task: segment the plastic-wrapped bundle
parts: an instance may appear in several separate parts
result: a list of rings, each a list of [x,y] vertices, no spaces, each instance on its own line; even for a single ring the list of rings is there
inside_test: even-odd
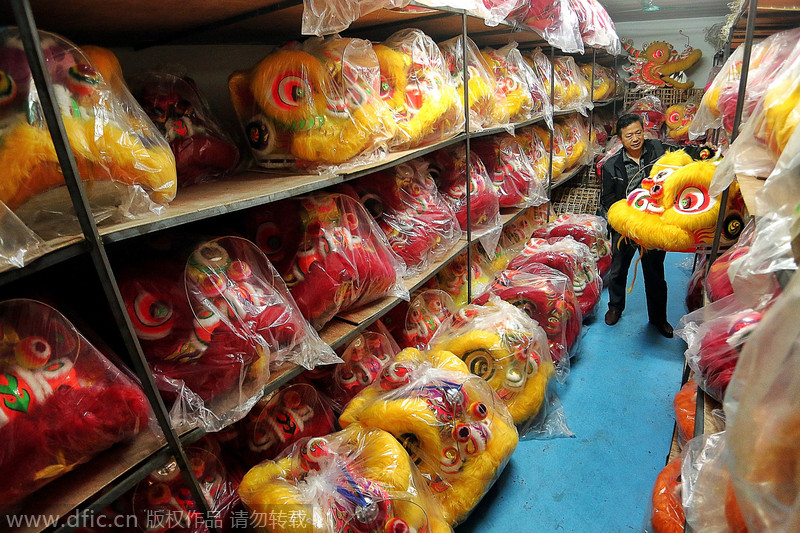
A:
[[[504,226],[503,232],[500,240],[500,244],[509,256],[509,261],[519,253],[538,227],[539,223],[535,219],[533,209],[529,209],[522,215]]]
[[[531,126],[515,130],[516,138],[522,148],[530,161],[537,180],[547,183],[549,170],[549,157],[548,152],[549,146],[545,146],[540,136],[535,133]]]
[[[685,300],[686,309],[689,313],[705,305],[704,298],[706,279],[706,267],[707,261],[706,256],[703,255],[696,261],[694,269],[687,284],[687,292]]]
[[[533,168],[527,152],[523,150],[516,138],[509,134],[501,134],[488,138],[475,140],[471,144],[471,149],[477,154],[484,165],[490,178],[498,191],[500,207],[524,207],[532,205],[540,205],[547,202],[546,181],[541,179]]]
[[[467,262],[467,252],[465,251],[451,261],[437,273],[438,288],[442,290],[452,298],[457,308],[469,303],[467,299],[467,283],[471,284],[473,295],[479,293],[491,279],[491,273],[479,262],[474,260],[470,266]]]
[[[29,261],[33,260],[47,252],[48,248],[45,242],[29,228],[6,206],[0,202],[0,241],[0,272],[12,267],[23,268]]]
[[[731,280],[735,277],[738,264],[733,263],[739,258],[748,253],[753,240],[755,236],[755,219],[751,219],[742,231],[736,244],[719,256],[711,266],[709,270],[704,284],[707,296],[711,302],[717,301],[729,295],[733,294],[734,291]]]
[[[498,50],[487,48],[480,53],[490,68],[496,83],[496,100],[493,115],[494,121],[501,124],[527,120],[533,115],[534,101],[531,90],[531,77],[524,67],[524,62],[515,42],[509,44]]]
[[[614,134],[615,119],[612,113],[606,108],[597,109],[593,114],[593,129],[598,145],[605,149],[610,139]]]
[[[591,251],[587,245],[577,241],[570,236],[564,237],[552,237],[547,240],[534,237],[526,245],[520,254],[509,262],[508,268],[512,270],[528,271],[529,264],[539,263],[552,267],[568,276],[572,283],[572,289],[579,303],[581,311],[583,317],[589,316],[599,301],[602,288],[602,280],[598,272],[596,263]]]
[[[134,96],[168,142],[176,160],[178,186],[186,186],[222,176],[233,170],[239,162],[239,151],[230,135],[224,131],[192,78],[169,72],[148,71],[139,73],[129,78],[128,83]]]
[[[587,88],[591,97],[594,102],[606,100],[612,96],[614,80],[607,68],[597,64],[594,65],[594,72],[592,64],[580,64],[579,67]]]
[[[570,0],[570,4],[575,11],[579,21],[580,32],[584,43],[590,46],[604,48],[610,55],[618,55],[622,53],[622,46],[613,22],[603,5],[598,0]]]
[[[742,348],[751,333],[758,325],[762,317],[761,312],[748,308],[736,300],[735,296],[729,296],[687,315],[682,318],[676,333],[687,342],[686,358],[689,365],[695,372],[695,379],[700,387],[713,397],[721,402],[735,369]]]
[[[487,252],[494,252],[502,226],[498,193],[481,160],[474,152],[470,151],[470,173],[469,177],[471,198],[470,223],[473,234],[479,233],[481,243]],[[460,226],[465,231],[467,227],[467,188],[465,148],[462,146],[440,150],[425,158],[429,165],[429,170],[445,200],[455,212]]]
[[[352,22],[372,12],[385,8],[398,8],[405,7],[410,0],[303,0],[302,35],[315,35],[320,36],[332,34],[346,30]]]
[[[565,171],[567,163],[567,156],[565,148],[565,143],[561,132],[561,128],[554,128],[553,133],[552,160],[552,179],[555,180]],[[533,135],[537,136],[541,142],[546,154],[550,154],[550,132],[546,129],[537,125],[533,125],[530,129]],[[545,157],[545,161],[549,166],[549,157]]]
[[[487,382],[470,373],[465,363],[450,352],[422,352],[408,347],[399,354],[395,363],[386,368],[379,380],[364,390],[350,402],[338,421],[344,428],[356,423],[389,431],[398,439],[415,459],[436,500],[442,507],[445,521],[453,525],[463,521],[499,476],[517,445],[518,435],[507,409]]]
[[[238,453],[243,459],[244,464],[253,465],[268,459],[273,459],[285,449],[301,439],[326,435],[335,430],[335,416],[332,402],[312,385],[304,383],[295,383],[282,387],[268,397],[262,398],[246,416],[234,426],[238,431]]]
[[[439,192],[428,171],[428,165],[422,160],[417,159],[398,165],[394,168],[361,178],[342,186],[341,191],[352,191],[376,221],[386,236],[392,249],[406,264],[408,268],[406,275],[412,275],[422,271],[431,263],[440,260],[460,239],[462,232],[455,213]]]
[[[167,144],[122,83],[109,78],[117,73],[94,64],[90,57],[70,42],[54,34],[39,32],[40,43],[56,97],[55,104],[60,112],[80,177],[90,183],[87,192],[97,222],[161,211],[175,196],[176,188],[175,160]],[[5,171],[0,184],[0,200],[37,234],[46,239],[79,231],[56,152],[49,134],[18,30],[5,27],[0,34],[0,69],[3,73],[3,90],[0,120],[4,125],[0,138],[0,164]]]
[[[574,347],[578,339],[583,318],[580,311],[580,307],[572,289],[570,279],[559,271],[542,264],[528,266],[528,272],[505,270],[495,275],[493,282],[487,287],[486,291],[472,301],[479,306],[488,301],[492,294],[513,305],[520,308],[543,327],[548,338],[551,357],[556,365],[558,381],[563,382],[568,375],[570,350]]]
[[[548,56],[544,54],[541,48],[536,48],[531,52],[530,56],[526,56],[525,59],[535,72],[542,83],[549,98],[552,88],[553,100],[553,105],[557,111],[567,110],[568,98],[567,88],[564,84],[562,78],[554,72],[551,85],[551,70],[553,67]]]
[[[390,295],[408,299],[408,291],[401,285],[406,266],[393,252],[385,236],[364,207],[351,197],[341,194],[317,193],[306,197],[274,203],[252,211],[246,219],[247,232],[272,261],[283,277],[302,313],[317,330],[338,313]]]
[[[581,72],[573,58],[569,56],[556,56],[553,61],[554,74],[561,79],[561,83],[565,90],[565,109],[576,110],[585,115],[588,115],[588,110],[593,109],[589,91],[586,86]]]
[[[422,350],[427,349],[431,340],[442,325],[449,322],[449,319],[456,313],[456,306],[451,296],[442,290],[434,289],[428,289],[417,294],[412,300],[407,311],[402,335],[405,347],[413,347]]]
[[[396,130],[391,111],[380,97],[381,75],[378,59],[369,41],[332,37],[325,39],[310,39],[302,45],[296,44],[276,49],[248,71],[236,71],[230,75],[228,85],[232,102],[243,128],[255,161],[262,166],[280,168],[296,164],[304,166],[341,164],[363,154],[368,156],[387,144]]]
[[[339,361],[335,355],[306,322],[277,272],[253,243],[238,237],[224,237],[203,243],[187,253],[175,249],[176,260],[161,259],[132,260],[120,276],[120,288],[128,313],[159,388],[166,399],[173,402],[172,415],[176,424],[199,423],[211,432],[244,416],[261,396],[263,387],[269,378],[270,364],[277,365],[287,361],[307,367]]]
[[[673,402],[673,407],[675,414],[679,443],[682,446],[694,437],[694,430],[698,387],[696,382],[692,381],[687,381],[675,396]]]
[[[588,161],[589,136],[588,127],[577,115],[560,119],[555,124],[560,128],[564,144],[564,148],[567,158],[566,169],[570,170],[584,164]]]
[[[555,237],[564,237],[571,236],[576,240],[588,246],[596,262],[600,277],[604,277],[610,269],[612,253],[610,241],[607,237],[608,233],[607,223],[604,218],[594,215],[565,213],[543,228],[532,233],[540,238]]]
[[[512,14],[511,18],[518,20],[536,31],[551,45],[566,53],[583,53],[584,49],[578,17],[571,5],[569,0],[532,0],[529,4],[522,7]]]
[[[496,100],[500,99],[500,107],[505,108],[504,93],[497,90],[497,84],[491,67],[471,39],[467,36],[467,63],[469,74],[468,90],[470,130],[475,131],[492,126],[497,122],[495,112]],[[451,81],[458,89],[460,99],[463,103],[463,82],[464,76],[462,54],[462,36],[458,36],[439,44],[443,54],[451,76]]]
[[[389,531],[430,531],[434,533],[445,533],[453,531],[443,517],[441,507],[431,494],[409,455],[392,435],[386,431],[354,425],[326,436],[298,441],[275,461],[267,461],[253,468],[245,475],[238,491],[259,532],[271,532],[268,521],[258,519],[283,510],[289,513],[302,513],[303,518],[293,523],[287,521],[282,531],[311,531],[318,533]]]
[[[176,462],[172,460],[152,473],[135,487],[132,500],[132,510],[142,531],[146,533],[163,533],[170,532],[193,533],[208,533],[209,531],[199,506],[191,496]],[[195,446],[186,449],[187,457],[215,519],[220,524],[223,531],[229,531],[233,518],[233,514],[240,504],[240,500],[237,490],[239,483],[233,472],[229,472],[218,454],[219,450],[211,450],[203,447]]]
[[[670,140],[686,144],[689,140],[689,131],[698,109],[698,103],[696,98],[692,97],[686,101],[679,104],[675,104],[667,108],[665,123],[668,136]]]
[[[727,60],[704,94],[694,121],[688,133],[691,139],[698,139],[705,135],[707,130],[722,127],[731,135],[736,108],[744,49],[738,47]],[[792,55],[796,55],[794,51],[800,37],[800,28],[771,35],[752,47],[750,61],[748,79],[742,116],[742,124],[746,124],[757,104],[784,64]]]
[[[0,489],[0,510],[9,510],[25,497],[116,443],[127,439],[148,428],[150,414],[148,402],[138,384],[124,374],[80,334],[66,318],[53,308],[37,301],[17,299],[0,303],[0,389],[4,401],[0,405],[0,465],[6,480]]]
[[[660,99],[654,95],[647,95],[638,99],[632,103],[625,112],[626,114],[631,113],[639,115],[642,119],[646,138],[655,139],[661,139],[662,135],[661,130],[666,118],[666,111]]]
[[[518,10],[527,6],[528,0],[482,0],[477,3],[477,7],[470,11],[475,15],[484,19],[487,26],[496,26],[502,22],[513,13]]]
[[[380,95],[392,110],[397,131],[391,145],[394,150],[403,150],[446,139],[464,129],[463,101],[451,79],[450,73],[441,51],[432,39],[418,29],[404,29],[394,34],[382,43],[374,47],[381,68]]]
[[[521,310],[498,298],[493,298],[485,306],[469,305],[462,308],[436,332],[431,342],[434,350],[443,350],[453,353],[464,361],[471,372],[487,381],[506,405],[521,436],[532,426],[546,399],[548,385],[555,372],[547,341],[547,337],[542,327]]]
[[[667,464],[657,476],[651,495],[651,510],[649,524],[645,531],[649,533],[676,533],[684,530],[685,515],[681,499],[681,491],[682,481],[681,477],[682,457],[678,456]]]
[[[656,161],[648,177],[642,180],[641,187],[630,192],[627,198],[613,204],[608,213],[608,221],[616,231],[647,249],[658,249],[670,251],[693,251],[710,245],[713,239],[720,207],[719,199],[709,192],[716,165],[715,161],[695,160],[684,149],[667,153]],[[721,236],[722,246],[728,246],[735,242],[743,228],[744,202],[736,184],[731,190],[726,207],[726,214]]]

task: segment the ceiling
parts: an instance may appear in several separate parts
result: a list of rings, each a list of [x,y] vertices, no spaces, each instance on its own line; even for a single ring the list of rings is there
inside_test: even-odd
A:
[[[679,18],[724,17],[730,12],[729,0],[599,0],[606,9],[615,23],[634,21],[654,21],[666,19]],[[647,11],[643,8],[649,5],[658,6],[660,10]]]

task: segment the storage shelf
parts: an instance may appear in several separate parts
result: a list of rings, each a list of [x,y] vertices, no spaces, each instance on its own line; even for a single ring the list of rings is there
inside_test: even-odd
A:
[[[583,170],[587,168],[587,164],[582,164],[563,174],[559,176],[557,180],[553,182],[551,186],[551,190],[560,186],[564,184],[569,181],[576,176]]]
[[[764,179],[737,174],[736,177],[739,184],[741,193],[749,213],[755,216],[762,216],[766,214],[756,209],[755,195],[765,183]]]
[[[544,122],[545,119],[544,114],[536,117],[523,121],[506,125],[496,126],[469,133],[471,139],[479,138],[498,134],[509,133],[510,129],[513,133],[517,130],[537,123]]]
[[[40,255],[32,259],[28,259],[24,267],[21,268],[10,266],[0,269],[0,286],[19,280],[31,274],[45,269],[82,254],[86,251],[86,244],[82,237],[74,237],[55,239],[46,243]]]

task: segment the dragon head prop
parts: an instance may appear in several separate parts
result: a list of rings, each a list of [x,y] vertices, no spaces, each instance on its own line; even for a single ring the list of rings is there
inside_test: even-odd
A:
[[[642,50],[634,50],[632,40],[622,38],[623,48],[629,53],[630,66],[623,66],[624,70],[630,74],[629,82],[635,84],[637,91],[655,90],[660,87],[674,87],[678,89],[688,89],[694,87],[694,82],[686,80],[685,71],[697,63],[702,58],[702,51],[688,46],[679,54],[670,43],[663,41],[657,41],[644,45]]]
[[[634,190],[626,198],[612,205],[608,213],[609,224],[618,232],[646,249],[656,249],[692,252],[712,244],[720,206],[719,198],[711,196],[708,191],[716,167],[715,162],[708,160],[695,160],[684,149],[667,153],[656,161],[648,178],[642,181],[642,187]],[[733,184],[726,208],[726,216],[722,230],[722,245],[731,245],[743,230],[744,203],[737,185]]]
[[[498,97],[497,84],[491,68],[473,41],[467,37],[466,45],[467,49],[467,66],[469,74],[468,88],[470,129],[475,130],[482,128],[489,127],[495,123],[495,109]],[[452,83],[458,88],[460,99],[463,103],[464,91],[463,83],[464,69],[464,63],[462,59],[462,37],[459,36],[439,44],[443,54],[451,76]]]
[[[675,104],[667,108],[665,122],[667,129],[667,133],[671,140],[685,143],[689,141],[689,131],[692,122],[698,109],[698,105],[696,101],[690,100],[679,104]]]
[[[452,525],[462,522],[483,496],[504,468],[518,441],[518,435],[507,409],[487,382],[471,374],[463,361],[450,352],[421,352],[413,348],[407,348],[398,354],[396,362],[385,369],[379,380],[365,389],[350,402],[338,420],[344,428],[355,423],[388,431],[401,442],[418,466],[443,511],[445,520]]]
[[[369,41],[332,37],[325,39],[311,39],[300,45],[284,47],[270,54],[248,71],[237,71],[230,75],[228,83],[232,103],[243,127],[253,156],[258,164],[268,167],[284,167],[296,160],[301,164],[341,164],[363,153],[371,152],[385,145],[393,137],[395,129],[390,110],[380,97],[380,69],[377,57]]]
[[[547,201],[545,180],[540,179],[534,168],[528,154],[513,135],[505,133],[486,138],[476,140],[470,145],[486,168],[487,172],[499,195],[499,207],[522,207],[530,205],[539,205]]]

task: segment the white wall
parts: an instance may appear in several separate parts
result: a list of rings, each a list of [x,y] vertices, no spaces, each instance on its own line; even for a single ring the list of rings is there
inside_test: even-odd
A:
[[[702,50],[703,56],[693,67],[686,72],[689,79],[695,82],[695,88],[705,88],[713,63],[713,57],[716,51],[713,46],[705,40],[706,29],[717,23],[724,22],[724,17],[706,17],[700,18],[663,19],[654,24],[649,22],[635,21],[614,23],[618,34],[622,38],[628,38],[633,40],[634,49],[642,49],[643,44],[655,41],[665,41],[671,43],[679,53],[683,51],[687,42],[686,38],[677,31],[681,30],[689,37],[689,45],[696,49]],[[630,65],[629,61],[622,56],[620,65]]]

